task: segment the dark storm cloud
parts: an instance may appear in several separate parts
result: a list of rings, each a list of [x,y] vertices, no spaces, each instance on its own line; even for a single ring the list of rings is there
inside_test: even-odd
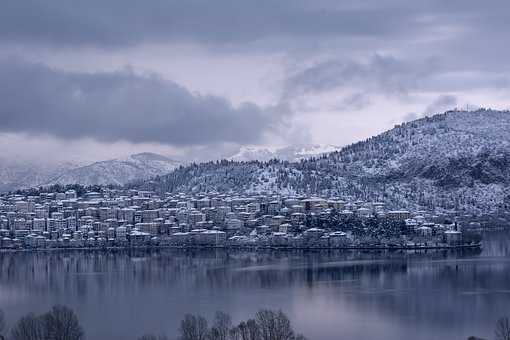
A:
[[[29,54],[31,46],[120,48],[145,43],[183,42],[237,48],[255,48],[260,52],[267,48],[283,50],[292,58],[300,59],[299,54],[311,57],[322,54],[339,56],[328,61],[294,72],[285,83],[284,99],[308,93],[317,93],[341,87],[355,87],[355,97],[370,101],[369,94],[404,95],[419,90],[435,92],[510,86],[508,78],[503,72],[510,72],[510,65],[505,61],[510,49],[505,43],[510,26],[510,0],[493,0],[488,4],[472,0],[439,0],[421,1],[395,0],[319,0],[315,1],[295,0],[266,0],[250,1],[228,0],[156,0],[150,1],[128,0],[98,0],[78,1],[56,0],[16,0],[3,3],[0,12],[0,43],[19,45],[29,48],[21,52]],[[361,63],[358,58],[372,55],[378,51],[390,51]]]
[[[256,40],[281,37],[290,38],[308,38],[319,40],[330,37],[363,36],[392,38],[416,36],[439,27],[449,26],[469,28],[476,34],[488,34],[489,40],[502,35],[510,26],[507,16],[510,6],[507,0],[495,0],[488,3],[469,0],[434,0],[421,2],[402,0],[371,0],[367,1],[349,0],[342,1],[328,0],[307,1],[301,0],[264,0],[250,1],[228,0],[154,0],[150,1],[128,0],[98,0],[78,1],[56,0],[8,0],[3,2],[0,14],[0,40],[69,46],[84,45],[110,47],[149,42],[161,42],[176,40],[216,43],[244,43]]]
[[[7,132],[51,135],[64,139],[75,139],[88,137],[101,141],[111,141],[124,140],[132,142],[153,142],[172,145],[195,145],[225,142],[240,143],[251,143],[260,141],[264,134],[275,130],[282,122],[287,111],[283,108],[264,109],[256,105],[247,103],[235,108],[223,98],[193,94],[183,87],[153,75],[139,76],[129,70],[107,73],[72,73],[54,70],[40,64],[33,64],[11,59],[0,60],[0,78],[2,82],[0,89],[0,132]]]
[[[180,43],[218,48],[235,60],[239,51],[248,52],[247,57],[276,51],[290,66],[290,72],[284,81],[282,101],[292,107],[300,100],[306,104],[308,98],[300,96],[344,89],[333,110],[362,109],[378,101],[374,96],[391,96],[404,100],[413,95],[430,97],[442,93],[453,93],[477,90],[510,89],[510,65],[507,61],[510,1],[440,0],[419,1],[399,0],[259,0],[253,1],[231,0],[97,0],[79,1],[57,0],[6,0],[0,7],[0,54],[21,53],[27,58],[57,65],[59,53],[71,64],[65,53],[86,51],[114,62],[116,54],[126,56],[127,62],[153,70],[151,61],[137,59],[139,50],[146,48],[143,44],[168,45],[168,51],[180,52]],[[87,74],[56,71],[37,65],[10,62],[1,64],[0,93],[0,131],[47,133],[63,138],[90,137],[102,140],[150,141],[183,145],[221,142],[232,143],[252,143],[285,122],[286,109],[265,109],[249,103],[236,109],[222,98],[196,95],[176,84],[151,76],[138,76],[129,72]],[[87,69],[93,69],[102,62],[92,59],[86,64]],[[195,78],[201,76],[192,69],[186,74]],[[316,106],[329,105],[323,101]],[[239,86],[241,80],[231,86]]]
[[[56,0],[49,1],[37,0],[7,0],[0,12],[0,39],[7,41],[74,46],[85,45],[112,47],[146,42],[193,41],[209,43],[234,44],[281,37],[319,39],[335,36],[386,36],[407,34],[423,26],[408,9],[393,5],[381,6],[376,2],[360,5],[355,1],[342,3],[330,0],[314,1],[292,0],[264,0],[250,1],[228,0],[158,0],[150,1],[128,0],[98,0],[78,1]]]

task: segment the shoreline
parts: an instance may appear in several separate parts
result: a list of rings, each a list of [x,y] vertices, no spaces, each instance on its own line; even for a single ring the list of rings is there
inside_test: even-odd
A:
[[[298,250],[305,251],[331,251],[333,250],[348,251],[362,250],[367,251],[383,251],[402,250],[406,251],[425,250],[451,250],[474,249],[482,249],[482,243],[475,244],[466,244],[447,246],[449,245],[437,246],[399,246],[395,247],[385,246],[361,246],[339,247],[289,247],[267,246],[176,246],[170,245],[166,246],[127,246],[93,247],[57,247],[59,248],[10,249],[4,248],[0,250],[0,254],[5,253],[31,253],[69,251],[100,251],[135,250],[159,250],[163,249],[186,250],[244,250],[248,251],[261,250],[292,251]]]

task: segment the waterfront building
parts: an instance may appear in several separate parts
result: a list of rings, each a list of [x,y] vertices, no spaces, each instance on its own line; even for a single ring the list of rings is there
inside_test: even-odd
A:
[[[335,197],[329,198],[264,194],[245,195],[235,194],[201,193],[194,194],[170,193],[159,195],[153,192],[130,190],[105,190],[104,191],[86,192],[78,196],[77,192],[43,193],[35,196],[13,195],[6,194],[0,197],[0,247],[7,248],[25,247],[30,248],[130,246],[186,246],[300,247],[338,248],[357,245],[369,246],[399,243],[459,245],[463,242],[462,230],[454,225],[441,226],[430,222],[436,218],[433,212],[396,209],[387,211],[385,202],[367,202]],[[394,235],[395,230],[401,230],[406,236],[399,237]],[[379,219],[370,219],[375,215]]]

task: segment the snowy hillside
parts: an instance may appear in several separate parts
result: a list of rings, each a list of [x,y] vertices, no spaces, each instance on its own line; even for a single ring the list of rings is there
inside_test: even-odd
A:
[[[262,147],[253,147],[248,146],[240,148],[239,152],[227,158],[230,160],[246,162],[247,161],[268,161],[272,159],[277,159],[287,161],[297,161],[311,157],[315,157],[341,149],[340,147],[332,145],[310,144],[306,144],[302,145],[296,145],[280,148],[273,149]]]
[[[498,210],[509,210],[510,204],[510,113],[505,111],[479,110],[474,112],[453,111],[405,123],[379,135],[326,155],[297,162],[274,161],[266,162],[253,161],[240,163],[233,161],[212,162],[180,168],[168,175],[159,177],[151,181],[139,182],[135,186],[164,191],[260,191],[315,194],[331,196],[351,196],[367,200],[384,200],[395,206],[434,207],[463,210],[470,212],[486,212]]]
[[[24,161],[0,160],[0,192],[37,186],[44,182],[69,170],[79,167],[82,164],[69,162],[55,164],[51,163],[32,162]]]
[[[123,159],[116,159],[97,162],[89,165],[72,169],[48,180],[44,185],[55,184],[66,184],[101,185],[114,184],[121,185],[134,180],[148,178],[168,173],[181,164],[164,156],[152,153],[139,153]]]
[[[238,152],[228,157],[227,156],[228,160],[243,162],[256,160],[263,161],[267,161],[271,159],[277,158],[275,155],[275,151],[268,148],[262,147],[246,146],[242,146]]]
[[[102,185],[113,184],[121,185],[136,179],[144,179],[168,173],[181,164],[181,163],[160,155],[152,153],[140,153],[125,158],[102,161],[87,165],[77,162],[55,163],[49,163],[18,161],[0,161],[0,192],[56,184]]]

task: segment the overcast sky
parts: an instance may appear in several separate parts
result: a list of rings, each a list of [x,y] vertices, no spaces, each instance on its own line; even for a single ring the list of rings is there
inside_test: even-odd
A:
[[[134,152],[151,151],[171,156],[202,159],[228,155],[243,145],[282,146],[299,143],[348,144],[381,132],[400,122],[458,107],[509,109],[510,73],[508,34],[510,30],[510,1],[436,0],[421,1],[395,0],[311,1],[289,0],[269,1],[211,0],[94,0],[80,1],[58,0],[6,0],[0,12],[0,150],[4,159],[38,158],[54,160],[95,160],[123,156]]]

